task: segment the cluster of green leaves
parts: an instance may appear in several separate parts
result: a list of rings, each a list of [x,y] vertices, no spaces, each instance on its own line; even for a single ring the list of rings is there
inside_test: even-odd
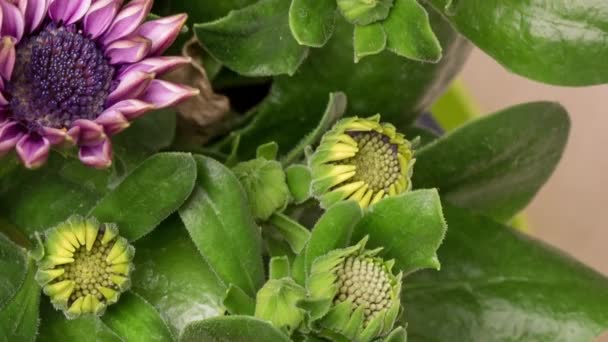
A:
[[[300,150],[278,156],[292,156],[284,161],[291,205],[285,210],[282,205],[272,209],[296,223],[313,222],[304,244],[296,254],[285,235],[266,236],[265,220],[255,215],[248,195],[234,171],[212,158],[184,153],[156,153],[172,139],[172,132],[159,134],[157,146],[137,143],[139,135],[146,135],[150,126],[167,120],[171,113],[155,113],[128,131],[130,149],[117,145],[117,166],[109,171],[88,170],[75,161],[55,154],[47,168],[27,173],[6,162],[1,165],[0,194],[0,273],[0,332],[10,340],[76,340],[243,341],[290,341],[284,331],[255,316],[254,298],[269,277],[285,274],[285,267],[263,267],[268,257],[287,257],[291,277],[301,284],[313,260],[333,249],[348,246],[369,235],[369,248],[383,247],[382,257],[396,260],[396,267],[405,274],[400,325],[407,327],[409,340],[483,339],[574,340],[589,339],[608,327],[608,280],[565,256],[502,225],[526,205],[549,176],[564,149],[570,127],[564,108],[552,103],[531,103],[507,109],[471,123],[441,138],[433,138],[417,152],[414,185],[418,190],[385,200],[363,213],[355,203],[343,202],[323,212],[306,202],[306,167],[295,164],[302,154]],[[96,216],[102,221],[118,222],[122,234],[137,248],[132,289],[102,316],[66,320],[61,313],[54,310],[33,279],[34,265],[28,255],[34,233],[46,229],[76,213]],[[321,132],[342,114],[344,97],[333,95],[317,131]],[[259,156],[269,159],[277,154],[276,144],[268,144],[258,150]],[[389,341],[403,341],[406,331],[399,328]],[[319,134],[313,132],[300,144],[313,143]]]

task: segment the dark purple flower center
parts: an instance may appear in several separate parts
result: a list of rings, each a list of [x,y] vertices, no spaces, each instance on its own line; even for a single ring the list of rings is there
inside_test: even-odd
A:
[[[57,128],[69,128],[74,120],[79,119],[93,120],[103,111],[105,102],[109,94],[115,69],[110,66],[102,51],[95,42],[84,36],[73,27],[58,26],[50,23],[39,34],[25,39],[16,48],[17,55],[13,76],[7,87],[13,119],[21,122],[33,131],[43,126]]]

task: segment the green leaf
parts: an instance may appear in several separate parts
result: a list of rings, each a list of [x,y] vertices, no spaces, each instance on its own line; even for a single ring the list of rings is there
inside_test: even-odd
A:
[[[28,263],[26,276],[17,293],[12,298],[0,311],[0,326],[1,338],[5,338],[6,341],[34,341],[36,337],[38,329],[39,304],[41,291],[34,277],[36,268],[31,258]]]
[[[66,159],[53,152],[50,158],[49,164],[40,170],[32,171],[22,170],[13,174],[8,180],[0,179],[0,186],[0,212],[8,221],[16,226],[24,235],[31,237],[33,233],[45,230],[75,214],[84,215],[92,208],[106,190],[108,176],[111,172],[97,170],[85,167],[77,159]]]
[[[535,80],[558,85],[579,86],[606,83],[608,79],[608,45],[605,40],[608,33],[608,2],[590,0],[554,0],[549,3],[543,0],[514,1],[494,0],[431,0],[430,2],[450,20],[461,33],[511,71]]]
[[[263,319],[270,322],[276,327],[290,334],[303,322],[305,315],[305,311],[297,307],[297,303],[306,298],[307,294],[306,289],[298,284],[291,278],[269,279],[262,288],[257,293],[256,298],[255,317]]]
[[[310,234],[309,230],[298,222],[286,215],[281,213],[275,213],[270,218],[269,223],[279,231],[294,253],[300,253],[310,238]]]
[[[197,342],[201,341],[210,342],[288,342],[291,340],[279,330],[275,328],[268,322],[255,318],[247,316],[224,316],[201,321],[190,324],[185,330],[180,339],[181,342]]]
[[[135,243],[136,252],[134,261],[135,269],[132,275],[133,290],[140,295],[158,310],[161,316],[168,324],[174,335],[178,336],[184,327],[192,321],[222,315],[224,311],[222,302],[224,295],[225,287],[197,251],[179,217],[173,216],[161,224],[155,231]]]
[[[399,128],[409,125],[419,113],[428,108],[447,86],[452,78],[460,69],[470,50],[469,44],[463,39],[434,11],[430,11],[431,23],[444,48],[446,57],[437,64],[422,63],[405,59],[387,51],[377,55],[368,57],[355,64],[353,60],[353,27],[342,19],[337,20],[333,38],[321,49],[315,49],[293,77],[280,76],[275,78],[269,95],[248,114],[254,118],[250,125],[238,132],[242,137],[238,158],[245,160],[254,156],[256,147],[269,141],[276,141],[281,149],[279,154],[285,154],[297,145],[303,137],[316,128],[326,107],[328,94],[337,90],[344,91],[349,100],[349,106],[345,115],[368,115],[380,112],[384,120],[393,123]],[[230,142],[225,142],[222,146],[229,148]]]
[[[122,294],[118,303],[108,307],[106,312],[101,319],[109,328],[124,340],[129,341],[139,341],[143,342],[152,341],[173,341],[174,339],[169,328],[151,304],[146,301],[140,296],[132,292],[127,292]]]
[[[253,297],[264,281],[264,273],[261,252],[261,238],[259,229],[255,224],[248,206],[246,195],[237,178],[232,172],[220,163],[210,158],[199,156],[194,156],[199,173],[194,191],[188,202],[179,210],[180,216],[186,227],[194,243],[203,257],[214,271],[226,284],[235,284],[245,291],[249,295]],[[230,253],[227,253],[226,246],[230,246]]]
[[[142,162],[151,155],[171,145],[175,137],[176,125],[176,113],[170,110],[158,110],[149,113],[134,121],[128,129],[112,138],[115,158],[115,164],[119,174],[118,176],[125,176],[129,173]]]
[[[395,4],[391,11],[390,15],[382,24],[387,37],[387,48],[398,55],[417,61],[437,63],[441,58],[442,54],[441,46],[431,26],[428,14],[422,5],[418,4],[418,0],[395,0]]]
[[[473,121],[419,150],[416,156],[417,160],[413,177],[413,183],[416,188],[435,187],[440,189],[443,199],[458,206],[471,209],[502,221],[508,220],[527,205],[552,173],[559,161],[564,150],[568,137],[570,125],[568,115],[564,108],[555,103],[538,102],[519,105]]]
[[[364,26],[355,26],[354,33],[354,50],[355,56],[354,58],[355,62],[359,62],[364,57],[377,54],[381,52],[386,48],[387,42],[387,36],[382,24],[380,23],[377,23]]]
[[[288,165],[300,158],[307,147],[318,143],[327,130],[329,130],[334,123],[342,117],[346,109],[347,103],[347,99],[344,93],[338,92],[336,93],[330,93],[328,102],[324,112],[318,124],[313,131],[305,136],[282,160],[283,165]]]
[[[38,341],[52,341],[73,342],[92,341],[115,342],[122,342],[124,341],[102,322],[99,318],[94,316],[82,317],[72,320],[66,319],[63,313],[54,309],[47,297],[41,303],[40,311],[41,313],[40,331],[38,337]]]
[[[152,156],[138,167],[122,182],[112,191],[105,196],[91,211],[89,215],[95,217],[102,222],[112,222],[118,224],[121,236],[133,241],[142,237],[154,229],[158,224],[181,206],[191,193],[196,179],[196,166],[191,155],[184,153],[163,153]]]
[[[325,45],[333,33],[335,22],[336,8],[336,4],[335,0],[317,0],[313,1],[307,0],[293,0],[289,10],[289,23],[291,31],[294,37],[299,44],[312,47],[321,47]]]
[[[9,302],[21,287],[25,279],[27,272],[27,259],[25,254],[21,248],[11,241],[0,232],[0,311]]]
[[[286,169],[287,183],[291,194],[296,204],[300,204],[304,202],[310,198],[310,189],[312,178],[310,170],[307,166],[301,165],[292,165]]]
[[[279,147],[277,146],[279,145],[274,142],[270,142],[260,146],[257,148],[256,157],[257,158],[261,158],[269,160],[276,160],[278,152]]]
[[[224,18],[208,23],[194,25],[194,30],[197,37],[210,54],[231,69],[243,75],[250,76],[264,76],[284,74],[293,75],[308,54],[307,48],[300,46],[291,35],[288,19],[288,14],[290,2],[286,0],[262,0],[252,5],[240,10],[233,11]]]
[[[243,290],[233,284],[231,284],[228,288],[224,297],[223,303],[230,314],[235,315],[247,315],[251,316],[254,315],[255,309],[255,300],[244,292]]]
[[[553,249],[489,219],[446,205],[445,212],[450,228],[445,241],[439,252],[443,270],[439,272],[420,272],[406,280],[402,292],[409,337],[413,341],[579,341],[591,341],[608,327],[608,279]]]
[[[351,241],[351,237],[353,230],[363,215],[360,207],[355,201],[340,202],[329,208],[317,222],[312,231],[312,234],[304,252],[298,255],[294,264],[294,277],[301,283],[303,283],[310,270],[312,264],[316,258],[324,255],[333,250],[347,247]]]
[[[395,259],[397,269],[401,271],[406,275],[425,268],[440,269],[440,264],[436,253],[444,237],[447,227],[443,217],[439,196],[436,190],[420,190],[385,199],[370,208],[354,230],[352,241],[358,241],[366,236],[369,236],[368,248],[384,247],[381,255],[386,259]]]

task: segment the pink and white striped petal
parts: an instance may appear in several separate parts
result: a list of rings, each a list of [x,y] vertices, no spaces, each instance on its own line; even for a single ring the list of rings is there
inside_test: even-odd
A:
[[[15,46],[16,42],[15,38],[8,36],[0,38],[0,76],[7,80],[11,79],[16,59],[16,55]]]
[[[95,122],[103,126],[105,131],[107,135],[114,135],[121,132],[129,127],[130,123],[122,113],[116,110],[106,110],[96,118]]]
[[[128,39],[115,41],[106,48],[105,54],[110,60],[110,64],[116,64],[135,63],[141,61],[147,54],[151,46],[151,42],[147,39],[142,37],[135,37]]]
[[[92,39],[96,39],[105,33],[110,26],[117,15],[120,4],[115,0],[98,0],[92,4],[89,10],[85,16],[83,22],[84,31],[91,36]]]
[[[115,90],[111,93],[109,95],[106,102],[108,105],[112,105],[120,101],[132,98],[136,98],[143,93],[145,89],[149,86],[150,82],[155,78],[156,74],[138,71],[132,71],[134,72],[127,73],[121,76],[119,83]]]
[[[152,46],[149,55],[152,56],[162,55],[173,43],[179,34],[188,17],[186,14],[179,14],[174,16],[159,19],[147,22],[143,24],[137,29],[136,34],[145,37],[152,41]]]
[[[29,169],[35,169],[40,167],[46,163],[50,152],[51,144],[46,138],[34,133],[30,133],[30,134],[23,136],[16,145],[16,151],[25,167]]]
[[[172,106],[190,97],[198,95],[200,91],[190,87],[179,85],[170,82],[154,79],[146,90],[139,99],[145,102],[152,103],[158,108],[163,108]]]
[[[150,111],[155,109],[155,105],[134,99],[130,99],[128,100],[122,101],[115,104],[108,109],[120,111],[124,115],[127,120],[132,121]]]
[[[25,133],[25,129],[17,122],[12,121],[0,127],[0,156],[4,155],[15,147],[19,140],[23,137]]]
[[[192,59],[189,57],[151,57],[129,66],[123,70],[121,72],[119,77],[124,77],[121,75],[124,75],[134,71],[138,71],[156,74],[158,76],[162,75],[175,69],[180,67],[191,63]]]
[[[23,15],[17,6],[5,0],[0,1],[0,10],[3,14],[2,15],[2,20],[0,24],[0,37],[6,36],[10,36],[16,39],[16,41],[20,41],[23,36],[24,32],[24,20]]]
[[[103,140],[107,139],[103,126],[102,126],[91,120],[80,119],[74,121],[71,128],[77,127],[79,128],[78,135],[75,141],[80,146],[94,146],[99,144]]]
[[[83,18],[89,9],[92,3],[92,0],[51,0],[49,8],[49,16],[57,23],[62,22],[67,25],[73,24],[77,22]]]
[[[40,25],[45,17],[48,9],[49,4],[49,0],[19,0],[26,5],[21,10],[24,16],[25,30],[27,33],[31,33],[37,29]]]
[[[101,43],[104,45],[108,45],[115,41],[128,36],[134,32],[145,19],[149,13],[152,5],[152,0],[134,0],[129,3],[120,11],[107,31],[101,38]]]
[[[112,147],[110,139],[105,139],[98,144],[90,146],[81,146],[79,150],[79,158],[83,164],[87,165],[87,166],[99,169],[104,169],[110,167],[112,164]]]

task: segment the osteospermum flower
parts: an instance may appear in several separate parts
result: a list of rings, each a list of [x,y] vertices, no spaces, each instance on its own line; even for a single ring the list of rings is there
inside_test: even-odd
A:
[[[189,61],[186,57],[159,57],[175,40],[186,19],[186,14],[144,22],[152,5],[152,0],[133,0],[124,5],[122,0],[0,0],[0,157],[14,148],[26,167],[35,168],[44,164],[52,146],[68,142],[79,146],[79,158],[84,164],[98,168],[108,167],[112,160],[112,149],[109,137],[127,128],[130,121],[151,110],[170,106],[198,92],[194,89],[160,80],[155,78]]]
[[[52,304],[69,318],[75,318],[83,314],[92,314],[101,315],[107,306],[117,302],[121,293],[128,289],[130,285],[130,274],[133,268],[132,261],[134,254],[134,249],[125,238],[119,236],[118,228],[113,224],[99,224],[95,219],[85,219],[78,217],[72,217],[67,221],[49,230],[45,235],[39,246],[42,250],[36,275],[36,279],[43,288],[43,292],[50,297]]]
[[[356,117],[341,120],[328,132],[324,135],[319,146],[309,160],[309,164],[312,174],[312,193],[319,198],[322,207],[326,208],[339,201],[347,199],[354,199],[364,208],[376,203],[387,196],[393,196],[408,191],[411,187],[411,177],[414,161],[411,145],[402,134],[398,133],[393,125],[380,122],[380,115],[365,119]]]
[[[313,263],[306,285],[311,299],[321,311],[313,312],[312,317],[318,317],[317,325],[322,328],[327,329],[329,334],[338,334],[350,341],[366,342],[387,334],[392,330],[400,309],[401,273],[396,275],[391,271],[395,261],[386,261],[377,256],[381,249],[371,250],[365,250],[366,238],[354,246],[334,251],[316,259]]]

